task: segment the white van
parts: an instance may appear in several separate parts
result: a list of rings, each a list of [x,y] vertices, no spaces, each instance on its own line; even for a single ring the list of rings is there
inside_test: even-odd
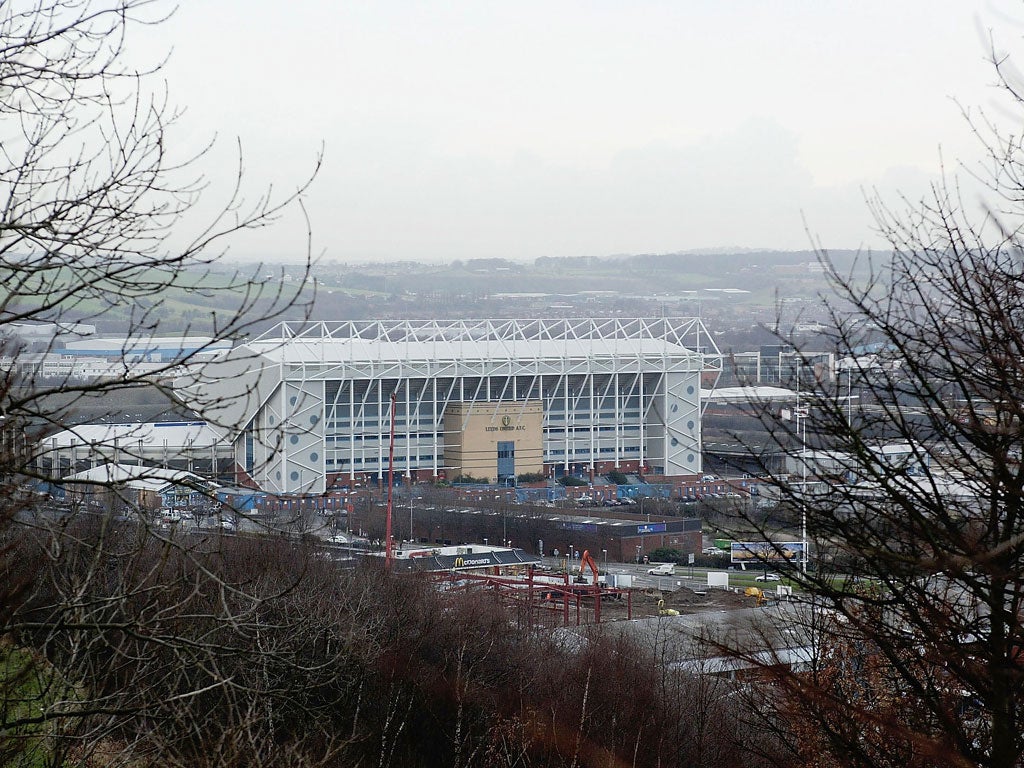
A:
[[[647,570],[647,574],[652,575],[674,575],[675,565],[674,563],[662,563],[664,564],[659,564]]]

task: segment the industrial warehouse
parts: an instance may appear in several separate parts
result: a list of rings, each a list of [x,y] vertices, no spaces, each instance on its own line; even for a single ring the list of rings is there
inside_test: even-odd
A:
[[[584,477],[615,470],[664,477],[693,476],[701,472],[701,379],[713,380],[722,365],[716,348],[698,318],[618,319],[429,321],[354,321],[330,323],[284,323],[230,351],[178,386],[215,409],[215,419],[232,433],[238,483],[276,494],[320,494],[340,485],[381,482],[391,466],[398,477],[414,482],[471,477],[499,484],[526,475],[558,478],[568,474]],[[394,431],[394,461],[388,461],[392,424]]]

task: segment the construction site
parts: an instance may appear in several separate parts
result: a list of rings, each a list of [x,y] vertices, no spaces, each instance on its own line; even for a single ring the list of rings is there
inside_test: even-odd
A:
[[[622,620],[642,619],[659,616],[674,616],[757,607],[770,601],[770,596],[759,588],[732,589],[719,587],[695,588],[684,586],[672,579],[658,579],[659,585],[637,584],[632,575],[602,573],[593,557],[585,550],[577,561],[563,560],[558,570],[543,566],[539,558],[518,549],[481,545],[396,550],[392,553],[391,568],[398,573],[417,573],[431,580],[439,591],[487,593],[500,601],[520,627],[577,626]]]

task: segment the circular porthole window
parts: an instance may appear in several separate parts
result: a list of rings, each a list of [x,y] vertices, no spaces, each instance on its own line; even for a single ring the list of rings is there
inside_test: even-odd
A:
[[[294,406],[296,404],[297,400],[296,396],[292,395],[289,399],[289,403]]]
[[[275,418],[272,414],[268,416],[268,422],[272,427],[275,423]]]
[[[311,425],[315,425],[319,422],[319,417],[315,414],[310,416],[309,420]]]
[[[670,408],[671,412],[675,413],[676,412],[678,411],[678,405],[677,403],[673,403]]]
[[[280,481],[281,479],[281,473],[282,472],[278,471],[276,473],[276,480]]]
[[[694,393],[695,389],[693,385],[689,385],[687,388],[687,393],[692,395]]]
[[[695,458],[694,454],[690,453],[692,454],[688,454],[687,460],[688,462],[692,462],[696,459]]]
[[[671,445],[674,447],[678,446],[679,442],[677,438],[673,437],[671,440]]]
[[[318,453],[316,452],[312,452],[309,457],[311,462],[315,462],[318,461]]]
[[[292,471],[290,475],[291,480],[296,482],[299,478],[299,473],[296,471]]]
[[[695,426],[695,421],[691,420],[687,422],[687,427],[689,430],[693,430]]]
[[[299,439],[298,435],[291,435],[290,440],[291,444],[294,445],[298,443]]]

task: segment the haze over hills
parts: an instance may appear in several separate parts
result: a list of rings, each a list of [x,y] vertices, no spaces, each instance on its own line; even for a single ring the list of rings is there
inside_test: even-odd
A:
[[[328,262],[315,266],[314,275],[321,286],[352,291],[395,295],[456,294],[481,296],[497,294],[536,293],[568,295],[591,291],[648,296],[710,288],[746,290],[752,303],[770,301],[778,288],[790,282],[810,279],[820,284],[817,253],[810,251],[702,251],[691,252],[564,258],[542,257],[526,263],[494,258],[458,260],[442,265],[407,262],[380,264],[344,264]],[[861,253],[851,250],[829,251],[829,258],[843,271],[850,270]]]
[[[814,251],[722,250],[567,258],[543,257],[525,263],[496,258],[456,260],[444,265],[409,262],[346,264],[330,261],[314,264],[308,276],[301,262],[265,264],[257,270],[263,282],[301,292],[302,300],[283,318],[323,320],[428,318],[698,315],[721,331],[774,322],[778,306],[813,314],[818,294],[829,287]],[[254,265],[221,263],[209,274],[196,272],[189,288],[176,288],[149,298],[141,294],[134,303],[146,308],[162,333],[209,334],[215,313],[227,309],[224,294],[213,296],[204,289],[225,283],[225,274],[236,268],[249,275]],[[85,316],[76,319],[96,325],[98,333],[116,334],[128,331],[133,307],[114,304],[98,316],[91,316],[92,304],[78,304]],[[844,274],[856,264],[863,265],[870,254],[841,249],[827,255]]]

